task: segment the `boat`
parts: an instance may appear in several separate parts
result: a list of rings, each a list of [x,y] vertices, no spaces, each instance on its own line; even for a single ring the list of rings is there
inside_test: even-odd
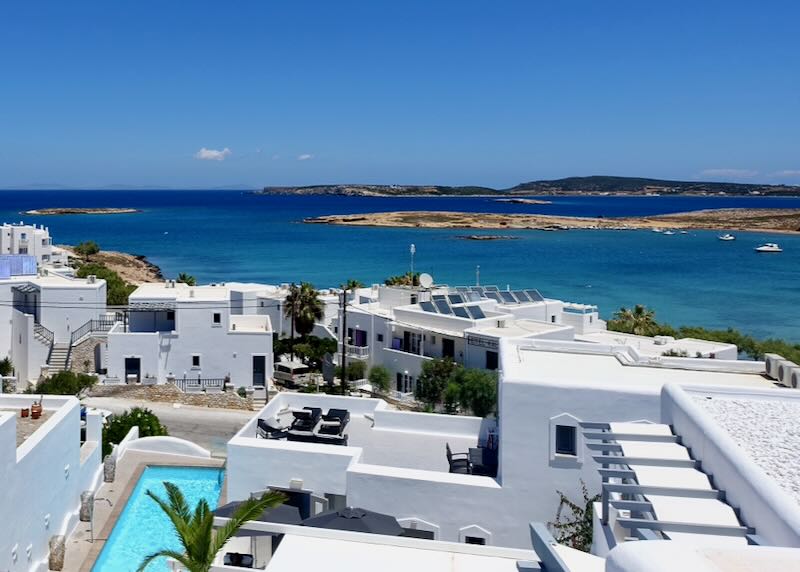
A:
[[[682,230],[678,233],[683,234],[688,234],[688,232],[684,230]]]
[[[755,251],[759,253],[778,253],[782,252],[782,248],[778,244],[774,243],[766,243],[755,248]]]
[[[670,230],[666,230],[666,231],[662,233],[665,235],[673,235],[676,233]]]
[[[735,240],[735,236],[731,234],[727,233],[723,234],[717,238],[722,241],[731,241]]]

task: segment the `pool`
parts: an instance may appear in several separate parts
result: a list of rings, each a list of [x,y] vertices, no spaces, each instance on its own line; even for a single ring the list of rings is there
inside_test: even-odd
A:
[[[144,494],[149,489],[162,498],[167,498],[163,482],[168,481],[177,485],[185,496],[192,512],[199,501],[204,498],[212,509],[216,508],[219,499],[223,477],[223,470],[219,468],[203,467],[180,467],[148,466],[142,474],[117,521],[109,538],[92,568],[92,572],[134,572],[146,556],[163,548],[182,550],[169,519],[155,502]],[[151,572],[170,572],[164,558],[151,562],[146,571]]]

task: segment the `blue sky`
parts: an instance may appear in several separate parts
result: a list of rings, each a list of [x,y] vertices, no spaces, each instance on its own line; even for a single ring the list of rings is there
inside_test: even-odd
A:
[[[40,184],[98,187],[116,184],[200,187],[348,182],[512,185],[522,181],[576,175],[601,174],[800,184],[800,6],[797,2],[675,1],[468,1],[170,2],[141,0],[134,2],[7,2],[0,18],[0,187]]]

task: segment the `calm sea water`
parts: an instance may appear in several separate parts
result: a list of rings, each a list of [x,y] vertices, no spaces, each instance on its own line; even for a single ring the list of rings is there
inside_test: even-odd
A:
[[[608,317],[619,307],[642,303],[656,309],[657,317],[670,323],[738,328],[756,335],[800,340],[800,236],[737,232],[736,242],[717,241],[715,233],[697,231],[669,236],[646,231],[502,231],[519,239],[504,241],[470,241],[457,238],[472,231],[416,229],[360,228],[302,224],[306,216],[397,210],[457,210],[475,212],[509,212],[596,216],[646,215],[712,208],[800,208],[800,198],[656,197],[551,197],[551,205],[521,205],[495,202],[485,198],[396,198],[259,196],[235,191],[1,191],[0,196],[0,221],[23,221],[48,225],[56,242],[71,244],[93,238],[104,248],[146,255],[170,277],[187,271],[203,282],[234,280],[273,283],[307,280],[320,287],[335,286],[352,277],[370,284],[409,270],[409,244],[416,244],[415,269],[431,273],[437,282],[459,285],[474,284],[476,266],[480,265],[481,284],[538,288],[547,296],[599,305],[603,316]],[[92,207],[137,207],[145,212],[132,215],[35,217],[18,214],[28,208],[61,206]],[[757,255],[752,248],[766,241],[779,242],[785,251],[779,255]]]

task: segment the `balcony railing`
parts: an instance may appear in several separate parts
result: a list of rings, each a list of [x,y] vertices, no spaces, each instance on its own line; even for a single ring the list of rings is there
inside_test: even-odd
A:
[[[346,355],[350,357],[363,359],[369,357],[369,346],[356,346],[348,344],[346,346]],[[338,352],[341,353],[342,349],[342,345],[341,341],[338,345]]]
[[[84,338],[94,334],[107,334],[115,324],[117,320],[106,318],[94,319],[88,321],[80,327],[72,332],[70,342],[71,345],[75,345],[84,339]]]
[[[222,390],[225,382],[225,378],[179,378],[175,380],[175,385],[185,393],[196,393],[204,391],[218,392]]]

